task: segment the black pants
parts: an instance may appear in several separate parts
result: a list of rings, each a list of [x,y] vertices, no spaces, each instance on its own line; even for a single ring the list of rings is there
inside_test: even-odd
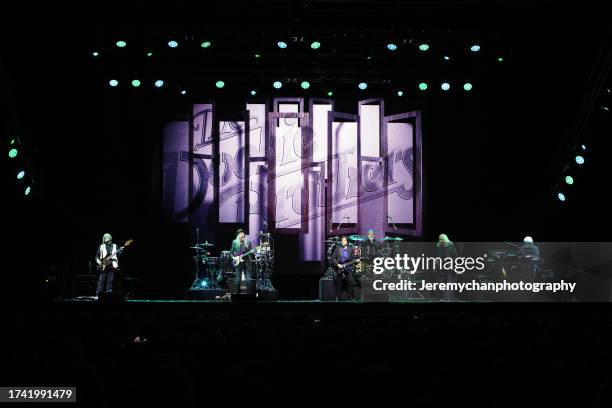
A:
[[[245,280],[247,281],[247,287],[251,277],[251,269],[249,260],[244,262],[241,262],[236,268],[235,266],[236,286],[236,293],[240,293],[241,289],[240,290],[240,285],[242,272],[244,272],[245,276]]]
[[[355,284],[355,282],[350,271],[346,271],[345,276],[338,274],[334,277],[334,281],[336,292],[336,300],[341,300],[341,296],[343,287],[345,284],[347,288],[347,296],[348,300],[353,300],[354,298],[353,288]]]
[[[97,297],[104,292],[112,292],[116,269],[111,266],[113,265],[107,265],[104,271],[100,271],[99,276],[98,284],[96,292]]]

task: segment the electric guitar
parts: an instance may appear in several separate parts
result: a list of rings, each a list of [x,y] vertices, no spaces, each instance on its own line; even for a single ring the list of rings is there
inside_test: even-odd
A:
[[[110,265],[114,261],[113,256],[115,256],[111,253],[110,253],[105,256],[105,257],[100,259],[100,264],[97,265],[97,269],[101,272],[105,270],[106,266]],[[133,241],[133,239],[130,239],[125,242],[123,246],[119,248],[119,249],[115,255],[121,251],[126,247],[130,245]]]
[[[243,256],[244,257],[252,253],[257,249],[255,247],[247,252],[241,255],[236,256],[232,256],[233,262],[233,266],[236,267],[241,263],[244,262]]]
[[[361,258],[357,258],[355,259],[344,263],[340,263],[341,266],[342,264],[342,268],[339,268],[338,265],[334,265],[335,271],[336,271],[336,275],[340,277],[344,277],[350,272],[354,273],[356,269],[352,267],[352,265],[359,262]]]

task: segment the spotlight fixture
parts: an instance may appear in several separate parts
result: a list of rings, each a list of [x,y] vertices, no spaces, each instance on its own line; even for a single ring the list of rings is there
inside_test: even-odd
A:
[[[425,43],[421,43],[418,48],[419,48],[419,50],[424,52],[429,50],[429,44]]]
[[[209,41],[203,41],[200,46],[202,47],[200,48],[208,48],[213,44]]]
[[[156,80],[154,84],[155,87],[159,88],[163,87],[164,83],[164,81],[162,80]]]
[[[450,88],[450,84],[446,82],[445,82],[441,84],[441,89],[444,91],[448,91]]]
[[[178,46],[178,42],[173,40],[172,40],[168,42],[168,46],[171,48],[177,48]]]
[[[307,89],[310,87],[310,83],[308,81],[305,81],[301,82],[301,88],[306,90]]]
[[[113,79],[109,81],[109,85],[112,87],[117,87],[119,83],[118,80],[114,79]]]
[[[115,43],[118,48],[123,48],[127,46],[127,43],[125,41],[121,40],[120,40]]]
[[[361,90],[363,90],[367,89],[368,85],[366,84],[368,83],[362,82],[358,84],[358,88]]]
[[[320,48],[321,44],[319,41],[315,41],[313,42],[312,42],[310,46],[311,46],[311,48],[315,50]]]
[[[388,50],[393,51],[397,50],[397,45],[393,43],[388,43],[386,46]]]
[[[283,41],[278,41],[277,44],[278,47],[282,49],[286,49],[287,47],[287,43]]]
[[[224,81],[218,80],[215,84],[216,87],[220,89],[224,87],[225,85]]]
[[[282,82],[278,81],[276,81],[273,83],[273,87],[276,89],[280,89],[282,86]]]
[[[471,83],[467,82],[463,85],[463,89],[468,92],[471,91],[473,87]]]
[[[428,89],[428,84],[424,82],[420,82],[418,86],[419,90],[424,91]]]
[[[131,83],[133,87],[139,87],[141,85],[141,81],[137,79],[133,79]]]
[[[475,52],[481,51],[480,50],[481,48],[479,44],[474,44],[470,47],[470,51]]]

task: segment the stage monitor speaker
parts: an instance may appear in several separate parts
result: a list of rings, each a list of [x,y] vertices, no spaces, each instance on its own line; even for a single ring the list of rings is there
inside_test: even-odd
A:
[[[239,292],[243,293],[254,294],[256,290],[256,280],[252,279],[251,280],[245,281],[241,281],[241,291]],[[236,287],[236,280],[231,278],[228,282],[228,288],[231,294],[235,294],[237,292]],[[245,284],[246,281],[246,286]]]

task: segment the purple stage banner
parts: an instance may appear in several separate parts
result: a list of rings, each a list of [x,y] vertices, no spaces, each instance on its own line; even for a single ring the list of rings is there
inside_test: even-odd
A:
[[[165,124],[163,135],[163,212],[166,222],[187,223],[204,231],[200,238],[213,240],[216,227],[221,223],[236,224],[247,230],[254,241],[260,231],[267,230],[276,234],[298,234],[300,243],[299,253],[302,261],[321,261],[324,257],[323,243],[326,236],[342,233],[365,235],[370,228],[381,236],[387,233],[418,236],[422,234],[421,124],[419,111],[407,112],[385,116],[384,99],[359,100],[355,114],[335,111],[333,99],[311,98],[305,107],[304,98],[275,98],[271,102],[262,100],[245,103],[245,110],[229,117],[216,117],[214,102],[194,104],[190,119]]]

